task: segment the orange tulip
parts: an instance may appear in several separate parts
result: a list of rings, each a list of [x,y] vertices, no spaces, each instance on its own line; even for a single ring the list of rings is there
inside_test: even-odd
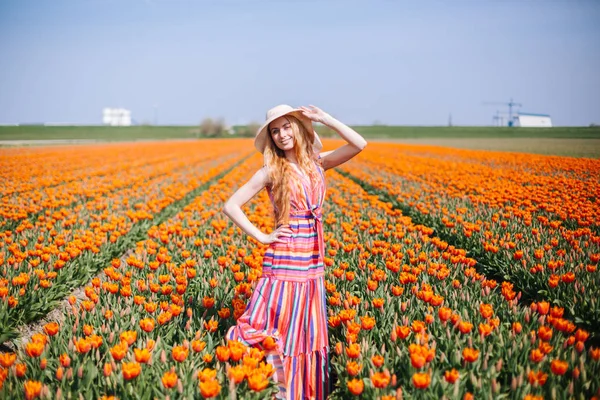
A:
[[[377,298],[373,299],[372,303],[375,308],[383,308],[384,303],[384,299],[382,298]]]
[[[553,346],[550,345],[549,342],[541,342],[539,346],[540,351],[544,354],[548,354],[552,351],[553,347]]]
[[[45,331],[47,335],[52,336],[56,335],[58,333],[59,327],[58,323],[56,322],[51,322],[44,325],[44,331]]]
[[[429,386],[431,382],[431,378],[429,374],[427,373],[414,373],[412,377],[412,382],[414,387],[418,389],[425,389]]]
[[[29,357],[38,357],[41,355],[44,350],[44,344],[40,342],[30,342],[26,344],[26,352]]]
[[[440,309],[438,311],[438,316],[440,319],[440,321],[445,322],[449,319],[452,314],[452,310],[447,307],[440,307]]]
[[[172,357],[175,361],[182,362],[187,358],[188,354],[188,349],[183,346],[176,346],[172,348]]]
[[[194,352],[199,352],[203,350],[206,346],[206,343],[200,340],[194,340],[191,342],[191,346]]]
[[[479,356],[479,350],[470,348],[464,348],[462,354],[464,359],[468,362],[473,362],[477,360]]]
[[[7,369],[11,367],[14,363],[15,362],[17,357],[15,353],[0,353],[0,365],[5,368]]]
[[[221,390],[221,386],[220,385],[216,380],[209,380],[207,381],[201,381],[199,382],[199,386],[201,394],[204,398],[210,398],[215,397],[219,394]]]
[[[397,326],[395,329],[397,337],[401,339],[405,339],[411,332],[411,328],[407,326]]]
[[[248,387],[255,392],[259,392],[265,389],[269,385],[269,381],[265,375],[260,371],[256,371],[247,376]]]
[[[427,329],[425,324],[424,322],[419,320],[414,320],[411,326],[412,330],[412,331],[416,333],[423,332]]]
[[[528,374],[528,380],[531,385],[533,385],[536,383],[541,386],[544,385],[548,377],[549,376],[541,371],[530,371]]]
[[[464,321],[460,321],[458,324],[458,328],[460,332],[464,334],[468,333],[472,330],[473,326],[473,324]]]
[[[25,376],[27,369],[27,368],[26,364],[20,363],[19,363],[15,365],[15,373],[18,378],[21,378]]]
[[[376,368],[380,368],[383,365],[384,361],[384,357],[380,355],[375,355],[373,356],[372,356],[371,360]]]
[[[346,353],[348,356],[349,357],[355,359],[359,357],[360,355],[360,345],[356,343],[351,343],[346,349]]]
[[[244,379],[246,375],[246,370],[244,366],[242,365],[237,365],[235,366],[230,368],[228,374],[231,380],[236,384],[240,384]]]
[[[172,388],[177,384],[178,378],[177,374],[174,372],[168,371],[163,374],[163,375],[161,380],[164,387],[167,388]]]
[[[216,331],[218,328],[218,321],[214,320],[209,320],[211,321],[205,321],[204,324],[204,328],[210,332],[216,332]]]
[[[374,327],[375,323],[375,318],[368,316],[365,316],[361,317],[361,325],[362,329],[366,330],[370,330]]]
[[[89,325],[85,324],[83,328],[83,332],[85,336],[90,336],[93,332],[93,327]]]
[[[150,332],[154,329],[155,325],[155,323],[153,319],[151,318],[145,318],[141,320],[140,321],[140,328],[146,332]]]
[[[564,375],[568,368],[568,362],[562,360],[554,359],[551,363],[551,371],[556,375]]]
[[[130,346],[136,341],[137,337],[137,332],[135,331],[125,331],[120,334],[120,339],[121,341],[125,341]]]
[[[575,333],[575,337],[577,341],[584,342],[588,339],[589,335],[590,334],[586,331],[582,329],[577,329],[577,331]]]
[[[215,303],[215,299],[211,297],[207,296],[204,296],[203,299],[203,307],[209,309],[213,307]]]
[[[274,338],[270,336],[263,340],[262,344],[265,350],[269,351],[273,350],[277,348],[277,344]]]
[[[216,355],[217,359],[221,362],[225,362],[229,360],[230,355],[230,351],[228,347],[224,346],[218,346],[216,349]]]
[[[422,368],[425,364],[426,363],[426,359],[424,355],[419,353],[412,353],[410,356],[412,366],[417,369],[418,369]]]
[[[231,315],[231,311],[229,308],[225,307],[224,307],[217,312],[220,318],[225,319],[229,318]]]
[[[348,390],[354,395],[356,396],[361,395],[364,389],[364,380],[355,378],[347,382],[347,384]]]
[[[459,376],[459,372],[456,369],[452,368],[454,369],[445,371],[444,375],[444,379],[449,383],[452,384],[456,382],[458,380]]]
[[[116,361],[120,361],[126,356],[128,348],[126,342],[121,342],[110,349],[111,354],[114,360]]]
[[[146,348],[141,349],[135,348],[134,351],[135,360],[139,363],[145,363],[149,362],[151,358],[151,354],[149,350]]]
[[[552,337],[552,333],[553,333],[551,328],[546,326],[541,326],[538,330],[538,337],[543,341],[550,341],[550,340]]]
[[[92,347],[92,342],[87,338],[79,338],[75,343],[77,351],[81,354],[84,354],[90,351]]]
[[[126,380],[130,380],[136,378],[141,372],[141,366],[139,363],[135,362],[127,362],[122,364],[122,374],[124,379]]]
[[[550,304],[548,302],[544,301],[537,303],[537,311],[540,315],[544,315],[548,314],[550,308]]]
[[[205,368],[201,371],[199,371],[197,376],[200,382],[210,381],[216,379],[217,373],[218,372],[214,369],[209,368]]]
[[[480,334],[484,337],[485,337],[489,336],[492,332],[493,328],[492,326],[488,324],[484,324],[480,323],[478,329]]]
[[[530,355],[530,360],[533,362],[539,362],[544,358],[545,354],[544,352],[543,352],[538,348],[531,350]]]
[[[515,334],[517,334],[521,333],[522,329],[522,327],[521,323],[517,322],[513,322],[512,325],[512,329]]]
[[[228,341],[228,346],[230,350],[230,359],[235,362],[240,360],[245,352],[246,351],[246,347],[241,343],[237,341],[230,341],[232,340]]]
[[[42,383],[38,381],[33,381],[29,380],[24,383],[25,399],[30,400],[39,397],[41,393],[42,389]]]
[[[488,319],[492,317],[493,313],[493,309],[492,305],[483,303],[480,306],[480,314],[481,314],[483,318]]]
[[[346,369],[349,375],[351,376],[355,376],[359,374],[362,369],[362,365],[354,361],[348,361],[346,365]]]
[[[390,381],[390,377],[389,373],[380,372],[376,372],[378,373],[373,374],[371,378],[373,385],[377,388],[383,388],[387,387]]]

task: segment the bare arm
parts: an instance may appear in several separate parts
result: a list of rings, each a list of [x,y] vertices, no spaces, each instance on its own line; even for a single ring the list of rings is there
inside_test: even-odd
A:
[[[262,232],[254,225],[250,221],[242,210],[241,207],[245,204],[264,188],[268,183],[268,176],[266,168],[260,168],[247,183],[238,189],[224,205],[222,210],[243,232],[264,244],[268,244],[274,242],[285,242],[278,237],[282,237],[290,236],[292,232],[289,228],[281,227],[277,229],[268,235]]]
[[[304,114],[312,120],[323,124],[336,131],[348,144],[342,146],[332,151],[325,152],[320,154],[322,167],[326,170],[342,164],[354,157],[366,147],[367,143],[363,137],[350,127],[314,106],[310,108],[302,107]]]

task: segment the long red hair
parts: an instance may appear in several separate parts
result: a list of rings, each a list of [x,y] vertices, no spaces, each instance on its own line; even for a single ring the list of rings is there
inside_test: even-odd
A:
[[[275,207],[275,217],[276,225],[289,224],[289,215],[291,203],[290,199],[291,193],[291,185],[302,193],[302,187],[297,174],[285,156],[285,152],[277,147],[271,136],[270,129],[268,128],[268,138],[264,152],[264,160],[267,167]],[[295,155],[298,162],[298,167],[308,175],[312,183],[321,177],[314,162],[316,156],[313,152],[312,143],[314,136],[313,132],[309,132],[305,129],[303,124],[293,115],[284,116],[290,124],[293,131],[295,144],[294,149]]]

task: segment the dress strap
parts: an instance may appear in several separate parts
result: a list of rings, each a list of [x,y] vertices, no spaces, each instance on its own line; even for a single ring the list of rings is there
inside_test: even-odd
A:
[[[322,207],[325,195],[326,189],[325,179],[324,174],[322,170],[322,167],[321,169],[316,161],[315,162],[316,166],[321,176],[322,180],[322,188],[318,204]],[[321,158],[319,154],[319,159]]]

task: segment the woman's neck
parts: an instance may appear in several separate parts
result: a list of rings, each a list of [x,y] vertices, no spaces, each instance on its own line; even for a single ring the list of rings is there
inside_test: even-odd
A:
[[[294,149],[289,150],[285,151],[285,156],[286,158],[289,162],[297,164],[298,163]]]

